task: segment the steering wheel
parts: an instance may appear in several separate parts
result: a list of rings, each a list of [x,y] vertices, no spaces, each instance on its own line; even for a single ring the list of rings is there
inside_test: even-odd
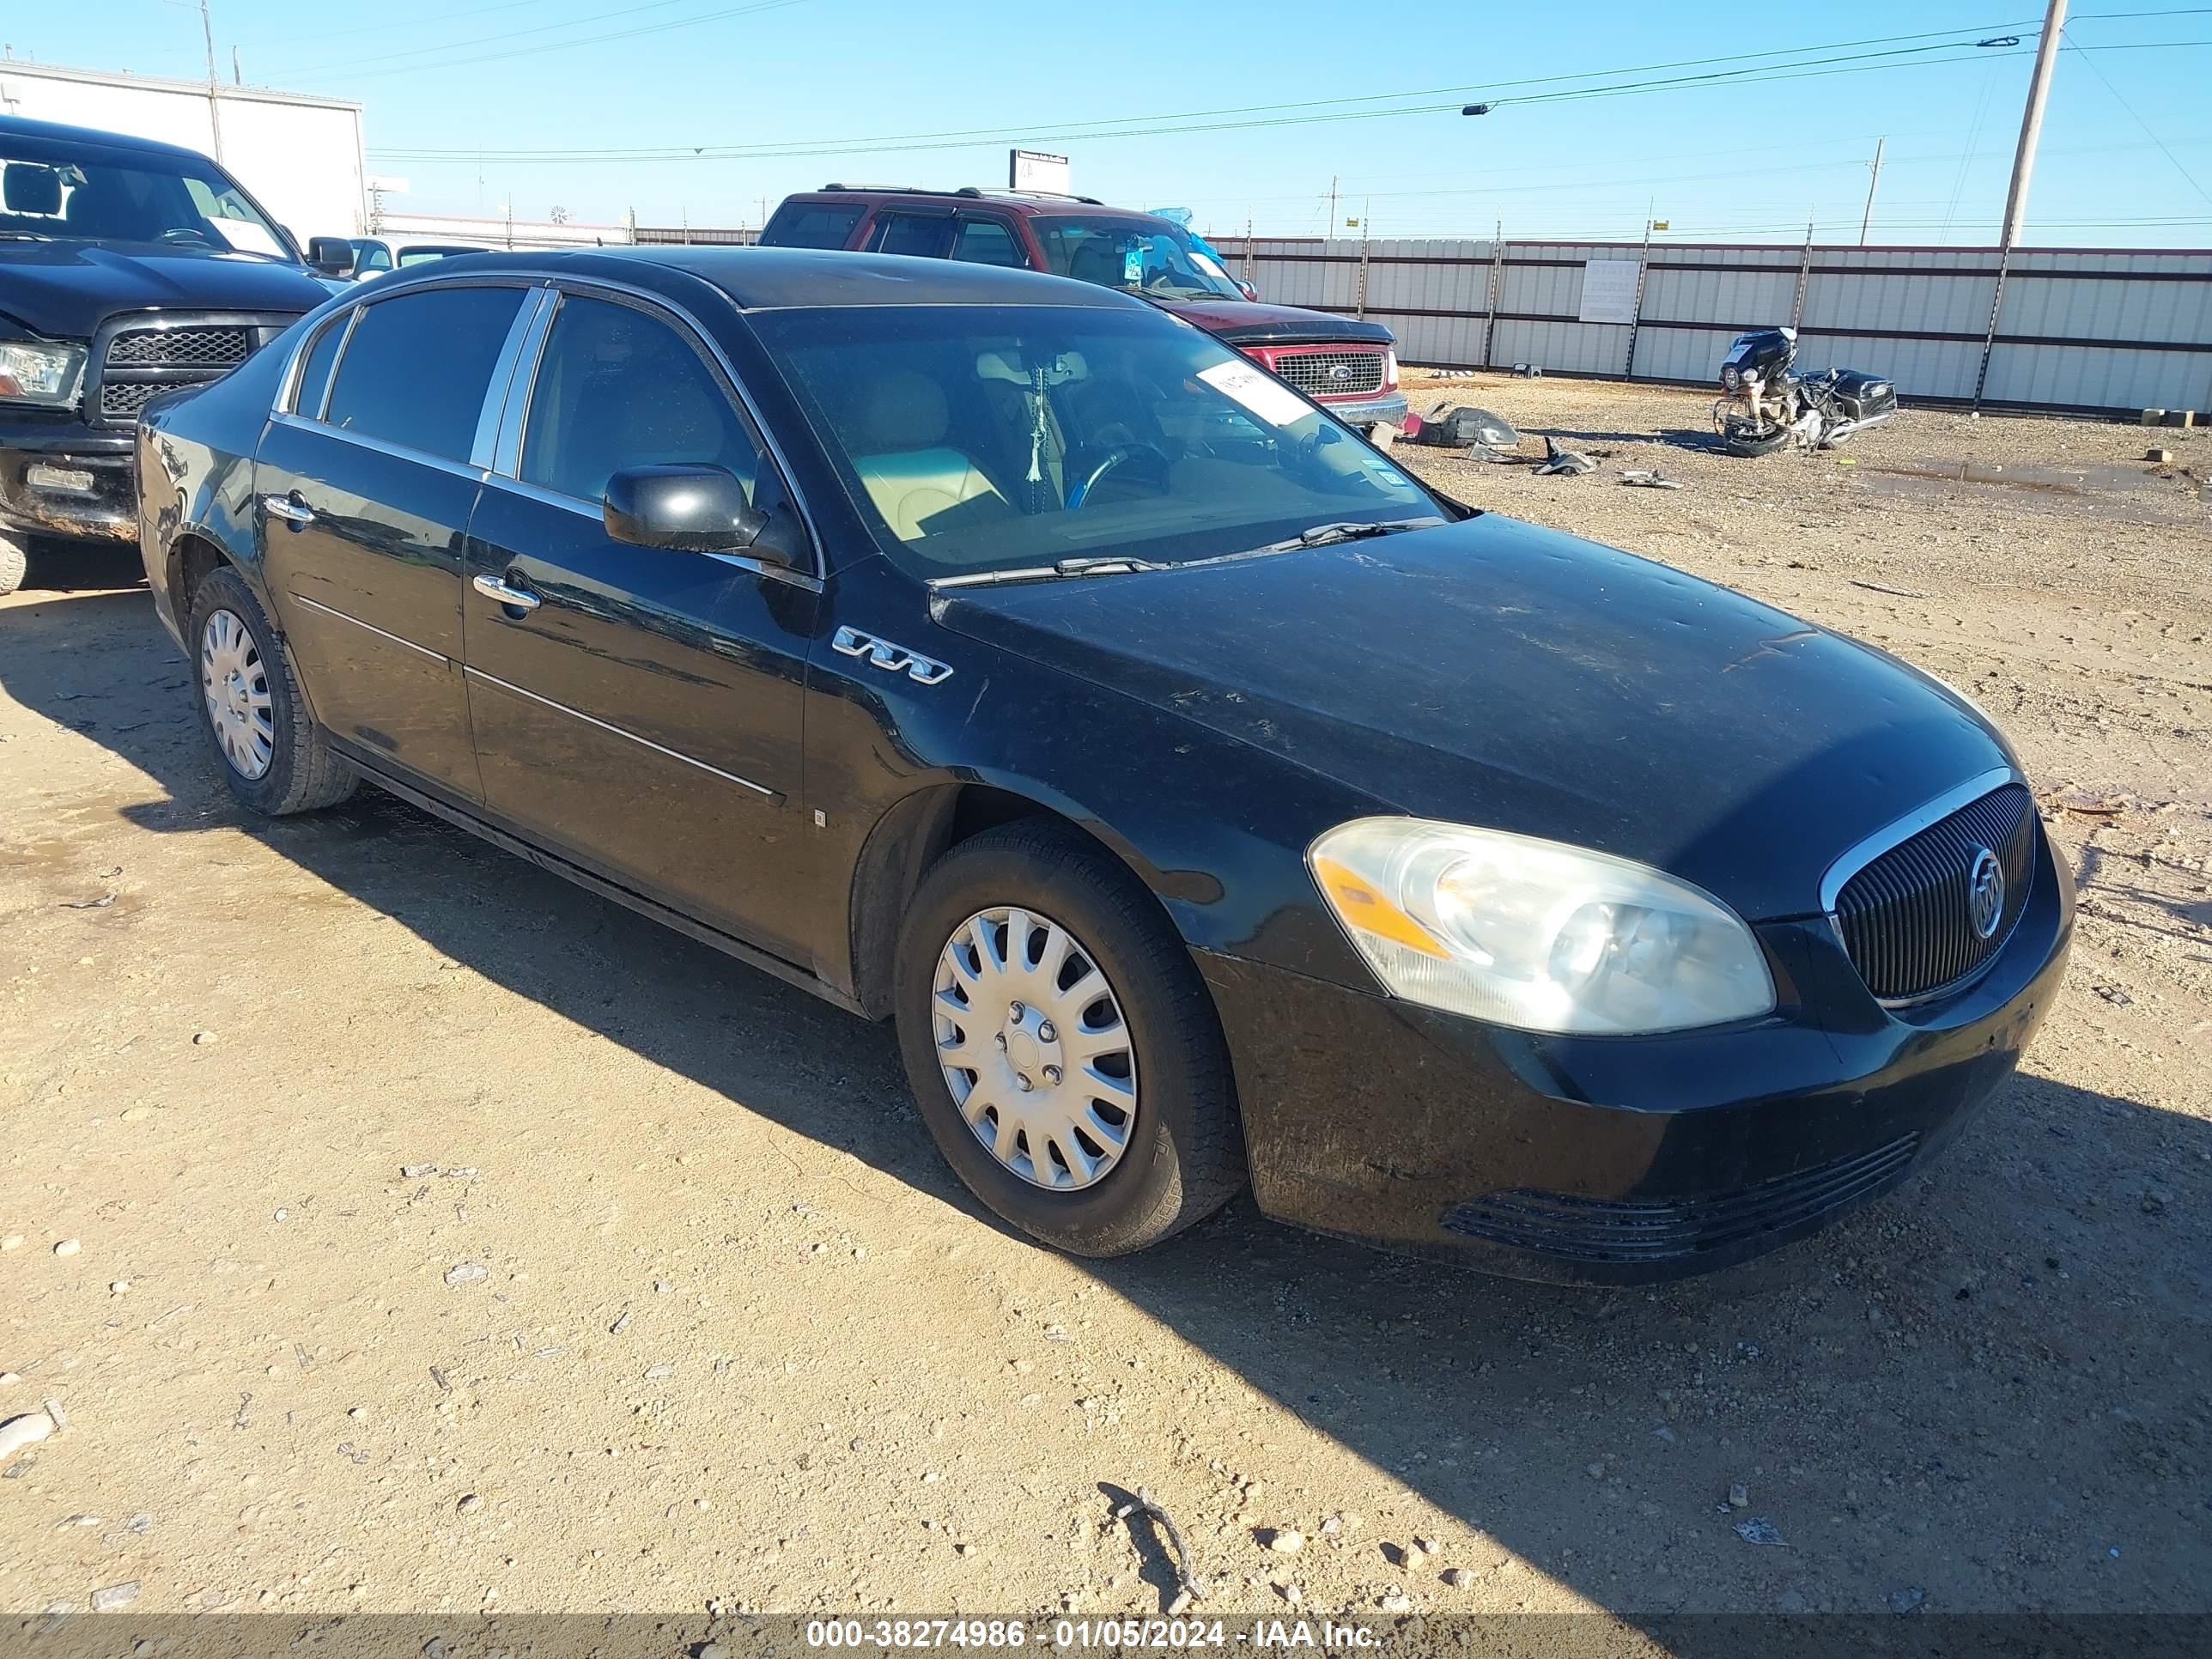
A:
[[[1140,442],[1113,446],[1067,494],[1065,510],[1079,511],[1087,504],[1096,487],[1107,475],[1131,460],[1148,456],[1157,462],[1163,478],[1170,464],[1168,456],[1155,446]]]

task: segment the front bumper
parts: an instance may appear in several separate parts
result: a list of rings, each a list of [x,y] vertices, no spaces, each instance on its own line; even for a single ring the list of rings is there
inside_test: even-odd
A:
[[[1784,1006],[1756,1025],[1649,1038],[1565,1038],[1508,1030],[1224,956],[1198,953],[1233,1054],[1257,1202],[1271,1217],[1378,1246],[1528,1279],[1601,1284],[1644,1283],[1713,1269],[1779,1246],[1894,1187],[1949,1143],[2010,1074],[2062,981],[2073,921],[2071,877],[2045,837],[2034,888],[2014,934],[1978,981],[1945,1001],[1893,1013],[1870,997],[1824,917],[1761,927]]]
[[[1336,399],[1316,398],[1316,401],[1340,422],[1362,430],[1376,425],[1385,425],[1402,430],[1410,411],[1409,401],[1401,392],[1388,391],[1366,398]]]
[[[0,532],[104,542],[131,542],[137,537],[137,519],[131,431],[94,432],[70,418],[11,414],[0,416]],[[51,482],[33,483],[29,476],[34,467],[89,475],[89,489],[59,488]]]

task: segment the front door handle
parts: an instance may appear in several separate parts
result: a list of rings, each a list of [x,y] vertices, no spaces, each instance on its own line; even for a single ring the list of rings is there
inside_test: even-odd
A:
[[[262,497],[262,506],[269,515],[295,526],[305,526],[314,521],[316,514],[295,492],[289,495],[267,495]]]
[[[526,590],[510,586],[501,580],[494,576],[480,574],[472,578],[472,585],[477,592],[507,606],[526,611],[536,610],[542,603],[539,597]]]

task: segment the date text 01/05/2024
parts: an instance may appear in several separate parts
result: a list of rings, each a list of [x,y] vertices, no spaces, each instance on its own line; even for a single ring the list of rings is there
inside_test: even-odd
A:
[[[1022,1620],[826,1620],[809,1621],[804,1630],[807,1646],[817,1649],[872,1650],[927,1648],[1016,1649],[1033,1645],[1066,1649],[1203,1649],[1239,1645],[1266,1649],[1307,1648],[1370,1650],[1381,1644],[1376,1632],[1364,1626],[1338,1624],[1328,1620],[1255,1620],[1248,1629],[1232,1626],[1219,1620],[1129,1619],[1042,1620],[1036,1631]]]

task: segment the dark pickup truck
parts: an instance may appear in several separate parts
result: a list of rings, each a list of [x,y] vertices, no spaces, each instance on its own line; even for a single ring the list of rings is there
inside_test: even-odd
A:
[[[158,393],[222,377],[331,293],[305,263],[296,242],[217,164],[188,149],[116,134],[0,117],[0,594],[21,584],[33,538],[58,546],[133,543],[138,526],[132,467],[133,429],[142,408]]]

